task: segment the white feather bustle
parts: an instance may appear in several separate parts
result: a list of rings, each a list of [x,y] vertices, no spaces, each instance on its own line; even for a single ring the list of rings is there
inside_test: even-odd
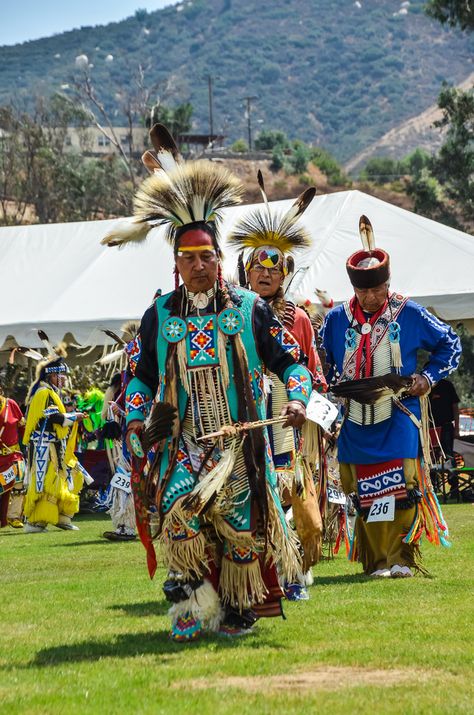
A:
[[[190,598],[173,605],[168,612],[172,620],[173,625],[180,617],[190,614],[196,619],[201,621],[203,628],[214,632],[218,631],[224,616],[224,611],[217,593],[210,582],[205,579],[202,585],[195,590]]]

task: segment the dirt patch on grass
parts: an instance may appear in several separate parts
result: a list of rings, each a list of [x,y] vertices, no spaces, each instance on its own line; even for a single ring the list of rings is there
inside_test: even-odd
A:
[[[419,681],[429,677],[429,673],[418,669],[414,671],[409,669],[384,669],[341,667],[331,666],[313,669],[308,671],[270,676],[236,677],[229,677],[223,676],[218,678],[198,679],[188,682],[187,687],[197,690],[208,689],[223,689],[232,688],[243,689],[249,692],[264,692],[320,690],[337,690],[362,686],[368,686],[387,687],[410,681]]]

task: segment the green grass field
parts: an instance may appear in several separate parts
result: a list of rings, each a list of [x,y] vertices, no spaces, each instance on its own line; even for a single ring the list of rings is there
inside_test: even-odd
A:
[[[472,505],[448,505],[444,511],[451,528],[452,549],[436,549],[424,542],[424,558],[432,578],[373,581],[362,576],[357,565],[347,563],[343,554],[316,567],[310,602],[285,604],[286,619],[260,620],[255,633],[234,642],[214,636],[184,647],[168,641],[167,606],[161,594],[162,569],[151,583],[146,572],[144,548],[138,543],[107,543],[99,535],[110,523],[105,516],[78,517],[79,532],[63,532],[51,527],[47,534],[22,534],[6,528],[0,532],[1,629],[0,638],[0,712],[12,715],[19,713],[55,715],[60,713],[141,714],[175,713],[179,715],[289,713],[453,713],[472,712],[473,613],[472,566],[473,562]]]

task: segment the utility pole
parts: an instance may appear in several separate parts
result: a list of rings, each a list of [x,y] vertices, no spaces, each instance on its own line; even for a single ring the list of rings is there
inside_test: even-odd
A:
[[[214,133],[213,126],[213,78],[209,73],[208,78],[208,88],[209,110],[209,131],[210,135],[209,137],[209,141],[212,145]]]
[[[247,120],[248,138],[248,142],[249,152],[252,148],[252,139],[251,116],[251,102],[259,98],[256,96],[248,96],[243,98],[245,99],[247,109],[246,110]]]

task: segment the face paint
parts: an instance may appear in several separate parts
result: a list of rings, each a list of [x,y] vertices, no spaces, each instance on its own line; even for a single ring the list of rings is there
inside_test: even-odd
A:
[[[176,267],[187,289],[193,292],[205,292],[211,288],[217,280],[218,264],[218,259],[212,238],[207,231],[200,229],[192,229],[182,234],[180,238],[176,258]]]
[[[205,251],[215,254],[215,249],[211,235],[208,232],[201,229],[193,229],[184,232],[180,237],[177,253],[178,256],[182,256],[186,253],[193,253]]]

